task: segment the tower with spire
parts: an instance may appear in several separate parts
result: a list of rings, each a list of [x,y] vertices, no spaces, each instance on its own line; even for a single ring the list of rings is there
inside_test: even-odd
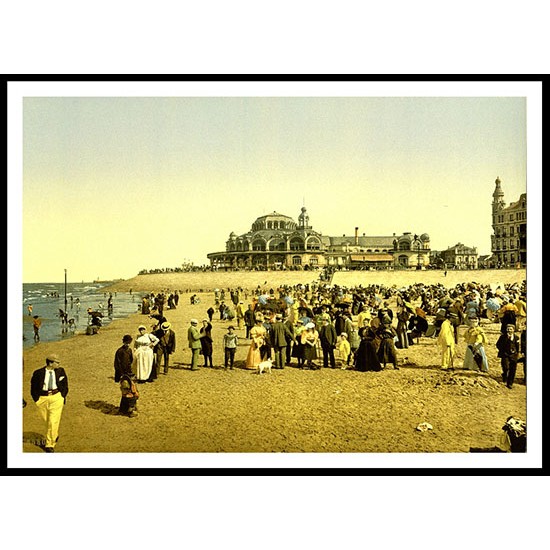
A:
[[[498,221],[498,216],[501,211],[505,208],[504,196],[504,192],[502,191],[500,178],[497,176],[495,183],[495,189],[493,193],[492,214],[492,220],[493,230]]]
[[[526,199],[526,193],[521,194],[518,200],[507,206],[504,200],[504,193],[501,187],[501,179],[497,177],[493,194],[492,211],[492,223],[493,233],[491,237],[491,250],[492,256],[491,267],[516,267],[526,265],[526,230],[527,226]]]
[[[307,214],[307,210],[305,206],[301,207],[301,212],[298,218],[298,225],[299,229],[310,229],[309,222],[309,215]]]

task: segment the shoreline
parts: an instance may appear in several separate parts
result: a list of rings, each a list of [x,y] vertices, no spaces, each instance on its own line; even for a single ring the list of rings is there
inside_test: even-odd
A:
[[[500,365],[494,344],[499,333],[497,324],[484,324],[489,340],[487,352],[490,363],[489,376],[464,371],[444,372],[438,367],[439,348],[435,339],[421,338],[420,343],[398,353],[401,368],[397,371],[363,372],[328,368],[317,371],[302,371],[294,365],[270,374],[259,375],[241,368],[249,348],[244,329],[236,330],[240,338],[234,371],[224,371],[222,340],[230,322],[220,320],[217,311],[213,319],[214,369],[201,367],[198,372],[191,372],[187,330],[191,318],[202,319],[214,299],[213,293],[202,292],[200,304],[190,305],[189,293],[183,293],[177,309],[164,311],[176,334],[176,352],[172,355],[169,373],[150,384],[140,384],[139,417],[130,419],[116,415],[121,393],[113,378],[113,359],[124,334],[136,335],[139,324],[151,325],[153,320],[137,311],[102,328],[97,335],[78,334],[66,340],[38,344],[23,351],[22,389],[27,405],[22,411],[23,454],[43,453],[36,443],[44,427],[29,392],[32,371],[43,366],[48,353],[55,352],[60,356],[69,380],[69,392],[60,427],[60,439],[54,457],[69,453],[100,453],[259,453],[467,453],[470,447],[491,447],[498,445],[502,424],[509,415],[526,418],[527,392],[520,366],[513,391],[499,383]],[[434,431],[420,436],[415,426],[424,421],[434,425]],[[464,355],[465,344],[460,340],[456,362],[460,365]]]

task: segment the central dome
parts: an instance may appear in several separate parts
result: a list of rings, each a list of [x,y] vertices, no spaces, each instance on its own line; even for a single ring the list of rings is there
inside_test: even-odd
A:
[[[296,222],[290,217],[273,211],[272,213],[258,217],[252,225],[252,230],[255,231],[269,229],[283,229],[294,230],[297,226]]]

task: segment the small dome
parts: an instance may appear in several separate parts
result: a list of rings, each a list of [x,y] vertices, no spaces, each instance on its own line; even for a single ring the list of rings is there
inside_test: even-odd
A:
[[[430,240],[429,235],[426,233],[425,233],[421,235],[420,238],[421,241],[426,242]]]

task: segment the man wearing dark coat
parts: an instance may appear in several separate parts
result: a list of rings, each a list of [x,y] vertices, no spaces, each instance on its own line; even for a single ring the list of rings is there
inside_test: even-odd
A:
[[[163,364],[163,374],[167,376],[169,365],[169,356],[175,351],[176,345],[176,337],[175,333],[171,328],[171,324],[166,321],[161,324],[159,329],[154,334],[158,337],[159,341],[154,350],[156,354],[156,368],[159,374],[161,371],[161,360]]]
[[[38,408],[43,419],[46,423],[46,435],[44,448],[45,452],[53,452],[58,439],[59,427],[63,409],[68,391],[68,381],[66,373],[63,367],[60,367],[60,358],[55,354],[51,354],[46,357],[46,365],[43,367],[34,371],[31,380],[31,384],[30,393]]]
[[[496,346],[498,350],[498,356],[501,360],[502,376],[503,381],[510,390],[512,388],[516,373],[518,358],[521,348],[520,338],[515,333],[515,326],[509,323],[506,327],[506,332],[500,335],[496,343]]]
[[[283,369],[285,364],[287,343],[288,339],[293,340],[292,334],[286,325],[283,323],[281,314],[276,314],[275,321],[272,325],[270,334],[271,344],[274,351],[275,359],[275,363],[274,368],[279,369]]]
[[[255,324],[255,320],[253,308],[252,304],[248,304],[248,308],[244,313],[244,321],[246,329],[246,336],[247,340],[250,336],[250,331]]]
[[[293,344],[297,343],[296,342],[296,333],[294,325],[290,317],[286,316],[283,323],[288,330],[287,343],[285,350],[286,352],[286,364],[290,365],[291,361]]]
[[[319,341],[320,341],[323,353],[323,367],[327,368],[330,360],[330,368],[336,368],[336,363],[334,353],[335,345],[336,347],[337,337],[336,330],[333,324],[325,317],[322,322],[322,325],[319,330]]]
[[[117,349],[114,359],[114,382],[120,382],[122,374],[128,374],[132,373],[133,353],[130,344],[133,339],[131,335],[124,335],[122,341],[123,345]]]

